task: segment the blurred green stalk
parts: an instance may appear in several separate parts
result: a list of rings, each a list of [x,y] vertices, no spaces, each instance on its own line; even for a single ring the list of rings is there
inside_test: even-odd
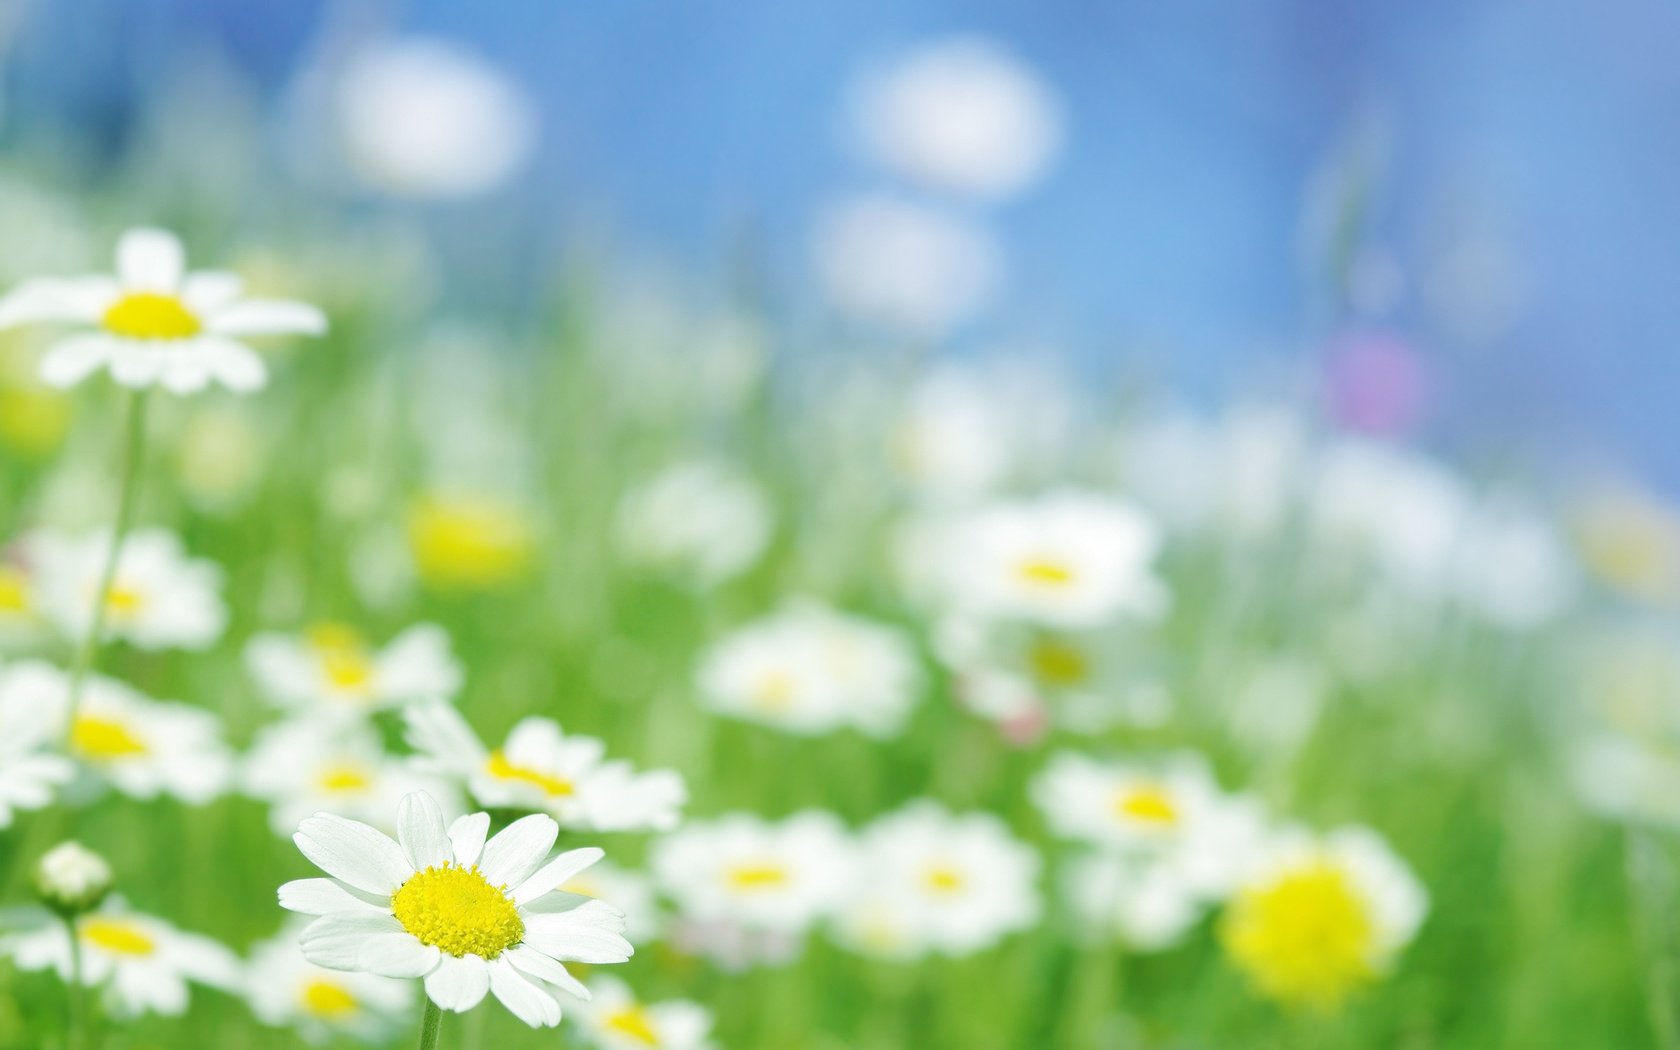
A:
[[[441,1010],[436,1003],[423,993],[424,1006],[419,1045],[419,1050],[435,1050],[438,1044],[441,1019]]]

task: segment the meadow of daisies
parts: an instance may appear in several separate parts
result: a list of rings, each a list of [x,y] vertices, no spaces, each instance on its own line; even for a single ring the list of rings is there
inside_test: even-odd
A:
[[[531,275],[533,310],[468,320],[435,306],[446,265],[397,211],[344,223],[293,198],[279,221],[237,223],[238,203],[132,180],[85,207],[49,174],[0,172],[0,211],[15,219],[0,270],[0,1048],[360,1047],[885,1050],[889,1048],[1613,1048],[1680,1046],[1680,514],[1634,484],[1561,479],[1519,456],[1452,460],[1336,410],[1310,382],[1194,410],[1118,370],[1028,355],[940,353],[930,340],[790,323],[756,293],[699,306],[674,293],[614,286],[588,265]],[[839,221],[841,293],[904,320],[949,312],[912,265],[973,254],[910,211],[875,201]],[[479,152],[403,140],[414,176],[477,179]],[[973,148],[910,128],[916,163],[976,162]],[[938,79],[933,118],[975,97]]]

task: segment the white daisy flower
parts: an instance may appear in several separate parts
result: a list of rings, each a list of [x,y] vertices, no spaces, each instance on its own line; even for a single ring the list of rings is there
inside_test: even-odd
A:
[[[254,945],[246,968],[245,995],[257,1019],[270,1026],[295,1028],[310,1043],[321,1044],[337,1036],[347,1036],[364,1043],[384,1042],[406,1023],[414,998],[414,988],[406,981],[365,973],[354,973],[322,968],[305,959],[298,940],[308,920],[291,921],[278,935]]]
[[[1076,925],[1073,933],[1082,940],[1117,938],[1131,950],[1143,952],[1160,951],[1179,943],[1208,910],[1207,897],[1173,865],[1159,860],[1098,853],[1074,858],[1065,869],[1063,885]]]
[[[711,1013],[699,1004],[686,1000],[668,1000],[655,1003],[642,1003],[626,983],[615,978],[603,976],[590,980],[591,1000],[574,1011],[573,1017],[589,1042],[602,1050],[646,1050],[652,1046],[663,1050],[709,1050],[714,1044],[708,1039],[713,1023]]]
[[[771,534],[772,512],[765,494],[749,477],[732,467],[719,463],[696,461],[673,465],[628,492],[619,504],[617,537],[620,547],[631,560],[682,574],[705,586],[715,585],[750,568],[762,554]]]
[[[403,796],[422,789],[440,801],[446,811],[460,812],[459,795],[441,780],[418,773],[406,762],[387,755],[374,728],[301,717],[260,729],[243,763],[242,780],[244,793],[268,803],[270,824],[277,834],[289,836],[306,816],[325,811],[360,820],[385,830],[395,830],[391,821]]]
[[[150,1013],[176,1017],[186,1011],[189,998],[188,981],[224,990],[234,990],[241,971],[240,961],[229,949],[208,937],[182,932],[160,919],[130,910],[122,900],[112,897],[96,910],[75,919],[82,954],[82,983],[91,988],[103,988],[108,1010],[124,1018]],[[27,909],[8,914],[0,924],[7,932],[0,936],[0,953],[10,956],[19,969],[29,971],[52,969],[67,983],[72,975],[71,945],[64,920],[43,909]]]
[[[108,638],[119,638],[148,651],[168,648],[203,649],[218,640],[225,626],[227,613],[221,597],[222,571],[212,561],[188,558],[178,537],[166,529],[139,529],[124,537],[112,583],[106,597],[105,628]],[[29,547],[35,565],[39,607],[64,633],[79,638],[89,630],[110,542],[109,531],[78,537],[44,534],[30,538]]]
[[[36,589],[27,555],[26,544],[19,544],[17,550],[0,554],[0,645],[22,647],[37,640],[43,633],[43,626],[36,604]]]
[[[68,388],[104,367],[120,385],[138,388],[160,385],[176,393],[196,392],[214,381],[240,393],[259,389],[267,379],[262,357],[240,341],[243,337],[288,334],[320,335],[326,328],[326,319],[317,308],[298,302],[242,298],[242,280],[225,272],[186,272],[182,245],[174,235],[158,229],[135,229],[123,234],[116,249],[116,277],[43,278],[26,281],[0,300],[0,329],[44,321],[91,325],[93,330],[68,337],[50,349],[42,359],[41,378],[51,385]]]
[[[337,623],[319,623],[300,636],[266,633],[255,635],[246,646],[244,659],[266,697],[278,706],[295,710],[360,714],[401,703],[450,697],[461,687],[463,672],[451,653],[449,638],[442,628],[430,624],[412,625],[377,651],[354,627]]]
[[[1122,615],[1155,618],[1166,609],[1169,595],[1153,569],[1161,538],[1155,522],[1123,499],[1098,494],[1068,491],[1019,502],[995,504],[978,510],[951,525],[940,543],[938,579],[947,601],[972,614],[1066,628],[1092,627]]]
[[[624,917],[609,905],[555,890],[601,857],[595,848],[572,850],[548,859],[560,828],[548,815],[534,814],[520,819],[486,842],[490,818],[485,812],[463,816],[446,827],[440,808],[429,796],[417,792],[404,798],[399,808],[397,842],[365,824],[322,813],[305,820],[293,838],[305,856],[333,877],[296,880],[279,887],[279,904],[289,910],[320,916],[301,936],[306,959],[330,969],[402,978],[423,977],[427,996],[444,1010],[465,1011],[491,993],[522,1021],[534,1027],[552,1027],[562,1020],[559,990],[587,999],[587,989],[567,972],[562,962],[611,963],[627,961],[634,949],[621,935]]]
[[[684,915],[703,922],[722,921],[750,928],[790,934],[801,934],[840,903],[849,888],[855,850],[840,820],[827,812],[806,811],[773,823],[749,813],[730,814],[707,821],[690,823],[653,844],[649,869],[660,888],[677,903]]]
[[[704,704],[712,711],[801,734],[820,734],[848,725],[877,738],[898,733],[919,695],[922,672],[911,644],[899,630],[804,602],[741,628],[715,645],[704,659],[697,678]]]
[[[920,800],[874,822],[860,832],[855,889],[838,916],[837,929],[842,940],[864,953],[903,958],[934,952],[961,956],[989,948],[1005,935],[1031,927],[1038,919],[1041,904],[1034,884],[1042,862],[1036,851],[1013,837],[1001,820],[989,813],[953,815],[931,800]]]
[[[40,809],[51,803],[55,790],[73,780],[76,767],[66,758],[56,752],[61,736],[62,714],[40,700],[43,695],[51,696],[58,680],[56,670],[37,662],[19,662],[0,671],[0,828],[11,826],[15,811]],[[39,677],[44,673],[54,677],[42,684]]]
[[[676,826],[688,795],[681,776],[672,770],[636,771],[624,760],[603,761],[605,746],[599,739],[565,734],[554,720],[528,716],[515,725],[502,748],[487,749],[456,709],[436,703],[410,706],[404,712],[408,741],[419,754],[422,769],[462,780],[478,803],[493,808],[529,809],[548,813],[567,827],[607,831],[668,830]]]
[[[68,727],[69,753],[98,778],[124,794],[147,800],[164,794],[192,804],[203,804],[219,796],[230,785],[233,755],[222,739],[222,724],[212,712],[191,705],[150,699],[122,682],[92,674],[86,680],[74,722]],[[36,719],[50,720],[55,740],[63,736],[68,715],[69,675],[55,667],[35,661],[13,665],[0,679],[0,710],[33,708]]]
[[[1355,991],[1390,971],[1399,952],[1412,940],[1428,909],[1427,892],[1375,831],[1350,826],[1319,837],[1296,828],[1280,834],[1247,875],[1222,916],[1219,934],[1227,955],[1265,995],[1286,1003],[1330,1010]]]

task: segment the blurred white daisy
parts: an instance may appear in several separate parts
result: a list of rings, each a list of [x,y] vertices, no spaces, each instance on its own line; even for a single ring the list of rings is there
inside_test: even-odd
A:
[[[762,490],[739,469],[715,462],[697,461],[674,464],[628,491],[618,507],[617,543],[631,560],[677,573],[705,586],[717,584],[751,567],[763,553],[771,532],[772,510]]]
[[[113,896],[97,909],[75,919],[82,957],[82,983],[91,988],[103,988],[108,1011],[124,1019],[148,1013],[177,1017],[187,1010],[190,982],[228,991],[235,991],[241,970],[240,960],[227,947],[205,936],[183,932],[159,918],[130,910],[125,902]],[[20,970],[31,971],[51,969],[67,983],[72,974],[71,944],[64,920],[42,908],[10,912],[0,924],[0,952],[9,956]]]
[[[409,982],[367,973],[355,973],[326,969],[307,961],[298,941],[307,920],[293,919],[275,936],[253,945],[245,973],[245,994],[255,1016],[267,1026],[293,1028],[310,1043],[321,1044],[343,1035],[364,1043],[384,1042],[407,1022],[415,993]]]
[[[807,602],[797,604],[741,628],[717,643],[705,656],[697,676],[703,704],[712,711],[802,734],[821,734],[848,725],[876,738],[897,734],[919,696],[923,678],[916,655],[905,635],[895,629]]]
[[[603,1050],[646,1050],[651,1047],[667,1050],[709,1050],[713,1045],[708,1038],[713,1022],[710,1012],[698,1004],[687,1000],[669,1000],[643,1004],[627,984],[613,977],[603,976],[589,980],[592,999],[575,1010],[572,1016],[590,1044]]]
[[[993,504],[979,509],[950,526],[939,546],[939,577],[948,600],[971,614],[1070,628],[1095,626],[1122,614],[1152,619],[1164,612],[1170,596],[1153,568],[1162,537],[1150,517],[1120,497],[1068,490],[1025,501]]]
[[[612,963],[627,961],[634,950],[622,936],[623,916],[609,905],[555,890],[602,856],[600,849],[576,849],[548,858],[560,828],[545,814],[526,815],[486,842],[488,814],[467,814],[446,826],[439,806],[422,792],[405,797],[399,808],[397,842],[367,825],[323,813],[304,820],[294,838],[303,854],[333,877],[296,880],[279,887],[280,906],[319,918],[304,931],[300,942],[306,959],[329,969],[402,978],[423,977],[427,996],[444,1010],[466,1011],[491,993],[528,1026],[553,1027],[562,1020],[561,991],[586,999],[589,992],[561,965],[565,962]]]
[[[256,635],[246,644],[245,661],[265,696],[278,706],[300,711],[360,714],[401,703],[449,698],[460,688],[463,672],[451,653],[449,638],[442,628],[429,624],[413,625],[376,650],[356,628],[340,623],[318,623],[301,635],[266,633]]]
[[[17,549],[0,556],[0,645],[23,647],[37,640],[43,631],[43,625],[35,604],[35,587],[24,544],[19,544]]]
[[[691,822],[653,844],[649,866],[658,887],[676,902],[683,915],[703,922],[723,921],[751,929],[798,935],[840,905],[852,882],[854,848],[845,828],[832,813],[807,810],[774,823],[749,813],[733,813],[706,821]]]
[[[421,789],[437,799],[446,811],[460,812],[459,797],[441,780],[418,773],[406,762],[386,754],[376,731],[371,727],[302,717],[260,729],[243,761],[241,782],[245,793],[269,804],[269,823],[277,834],[289,836],[304,818],[316,812],[331,812],[390,830],[401,797]]]
[[[962,956],[989,948],[1007,934],[1029,928],[1037,921],[1041,903],[1035,883],[1042,863],[1034,849],[1012,836],[1001,820],[989,813],[951,814],[937,803],[921,799],[873,822],[860,832],[852,893],[837,917],[837,932],[847,944],[864,953],[893,957],[912,957],[931,952]]]
[[[105,367],[119,384],[139,388],[158,385],[177,393],[195,392],[215,381],[240,393],[260,388],[267,379],[262,357],[239,340],[251,336],[295,334],[319,335],[326,330],[326,317],[315,307],[299,302],[242,298],[243,281],[234,274],[211,271],[187,273],[182,245],[174,235],[157,229],[134,229],[123,235],[116,249],[116,277],[37,278],[25,282],[0,299],[0,329],[44,321],[89,325],[94,330],[70,336],[52,347],[41,360],[41,377],[53,386],[69,387]]]
[[[221,569],[211,561],[187,557],[178,536],[164,528],[134,530],[123,539],[112,584],[106,596],[105,628],[107,635],[147,650],[171,648],[204,649],[220,638],[228,616],[220,594],[223,579]],[[39,608],[66,634],[81,637],[89,630],[110,541],[109,531],[74,537],[43,533],[29,538],[27,546],[34,561]]]
[[[670,770],[637,771],[623,760],[604,761],[605,745],[596,738],[564,734],[558,724],[548,719],[527,716],[514,726],[502,748],[488,749],[455,708],[436,703],[409,706],[404,712],[408,742],[418,751],[420,769],[461,780],[481,806],[545,811],[568,828],[619,831],[669,830],[678,823],[688,793],[680,775]]]
[[[1000,44],[978,36],[960,36],[925,46],[863,81],[853,105],[856,132],[869,156],[892,171],[934,189],[985,200],[1000,200],[1020,192],[1041,177],[1059,151],[1062,135],[1061,105],[1042,80]]]
[[[21,662],[0,669],[0,780],[0,829],[11,826],[15,811],[40,809],[51,803],[55,790],[70,782],[75,774],[75,766],[63,755],[55,753],[61,740],[62,718],[50,703],[42,703],[42,696],[50,696],[60,680],[55,670],[41,663]],[[43,673],[49,677],[44,683],[39,678]]]
[[[1208,910],[1209,900],[1175,865],[1152,858],[1096,853],[1071,859],[1064,872],[1063,885],[1075,925],[1072,934],[1084,942],[1117,939],[1131,950],[1145,952],[1158,951],[1179,943]]]
[[[1428,909],[1427,891],[1375,831],[1350,826],[1319,837],[1297,829],[1281,833],[1245,878],[1222,916],[1219,934],[1227,955],[1261,993],[1284,1003],[1320,1010],[1332,1009],[1356,991],[1388,973],[1401,950],[1412,940]]]

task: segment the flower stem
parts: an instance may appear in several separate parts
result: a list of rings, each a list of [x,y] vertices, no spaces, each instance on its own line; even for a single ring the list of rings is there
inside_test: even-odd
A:
[[[133,513],[145,439],[147,391],[135,390],[130,396],[124,432],[117,507],[108,550],[100,573],[89,630],[82,639],[72,667],[68,690],[66,736],[72,732],[85,682],[95,663],[105,626],[109,604],[109,593],[115,580],[121,546],[130,524]]]
[[[437,1050],[442,1010],[428,997],[424,997],[425,1007],[422,1021],[419,1046],[419,1050]]]
[[[90,1029],[86,1009],[86,991],[83,981],[83,952],[75,918],[67,916],[65,922],[69,938],[70,976],[68,991],[68,1014],[66,1043],[68,1050],[87,1050],[90,1046],[89,1035]]]

